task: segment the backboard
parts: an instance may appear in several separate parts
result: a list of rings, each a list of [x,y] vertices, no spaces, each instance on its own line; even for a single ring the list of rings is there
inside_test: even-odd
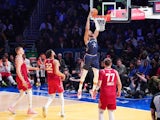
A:
[[[111,21],[109,22],[126,22],[130,21],[131,17],[131,0],[90,0],[90,9],[95,8],[98,10],[99,15],[103,15],[101,16],[108,14],[108,12],[111,16]]]

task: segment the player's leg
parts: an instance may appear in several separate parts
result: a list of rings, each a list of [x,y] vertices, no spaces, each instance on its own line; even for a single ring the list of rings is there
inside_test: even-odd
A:
[[[61,102],[61,117],[64,117],[64,97],[63,92],[61,93],[59,93],[59,95]]]
[[[93,81],[93,85],[92,90],[94,91],[96,88],[98,81],[99,73],[99,69],[95,68],[92,68],[94,76]]]
[[[106,108],[106,106],[107,106],[105,101],[100,97],[98,105],[99,110],[98,113],[99,120],[104,120],[104,112]]]
[[[114,110],[108,110],[108,112],[109,120],[115,120],[114,115]]]
[[[54,94],[50,94],[49,99],[48,97],[47,103],[43,106],[42,110],[43,108],[43,117],[46,117],[47,115],[47,110],[50,105],[55,97],[55,92]]]
[[[28,112],[28,114],[37,114],[37,112],[32,109],[32,89],[29,89],[25,92],[27,92],[29,105]]]
[[[88,70],[90,66],[91,60],[90,61],[90,56],[85,55],[84,58],[84,66],[83,67],[81,76],[79,85],[78,94],[77,95],[78,99],[81,99],[82,91],[83,84],[85,80],[86,76],[88,72]]]
[[[93,95],[93,91],[95,91],[98,81],[99,73],[99,61],[98,56],[97,56],[93,58],[92,63],[92,68],[94,76],[93,80],[93,84],[92,89],[90,92],[92,99],[95,99],[97,97]]]
[[[13,78],[13,77],[10,73],[7,77],[7,78],[10,82],[11,84],[15,86],[16,85],[17,85],[14,79]]]
[[[25,91],[21,90],[20,89],[20,93],[18,97],[13,103],[13,104],[9,106],[8,110],[12,113],[15,114],[15,110],[14,109],[17,104],[21,101],[25,94]]]
[[[86,69],[82,69],[82,72],[80,80],[79,87],[78,91],[82,91],[83,84],[85,80],[86,74],[87,76],[88,70]]]
[[[87,69],[83,69],[82,72],[79,84],[78,94],[77,95],[78,99],[81,99],[82,95],[82,90],[83,84],[85,80],[86,76],[88,72],[88,70]]]
[[[103,110],[99,108],[99,120],[104,120],[104,110]]]
[[[114,101],[114,103],[110,104],[107,105],[107,108],[108,108],[108,116],[109,116],[109,120],[115,120],[115,117],[114,117],[114,110],[116,110],[116,100]],[[116,98],[115,98],[116,99]]]

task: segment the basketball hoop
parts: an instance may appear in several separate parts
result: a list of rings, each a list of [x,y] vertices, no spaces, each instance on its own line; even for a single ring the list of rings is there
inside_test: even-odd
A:
[[[96,20],[98,24],[100,29],[98,30],[101,32],[103,32],[105,30],[105,26],[106,22],[104,18],[95,18],[95,22]]]
[[[103,32],[105,29],[105,25],[107,21],[108,23],[111,19],[111,18],[110,14],[108,14],[104,16],[99,15],[94,18],[95,22],[96,20],[98,24],[100,28],[100,30],[98,31]]]

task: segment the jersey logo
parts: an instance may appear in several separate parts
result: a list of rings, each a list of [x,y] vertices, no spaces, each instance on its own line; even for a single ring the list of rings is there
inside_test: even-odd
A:
[[[98,45],[94,42],[95,43],[92,43],[93,48],[96,48],[97,46]]]

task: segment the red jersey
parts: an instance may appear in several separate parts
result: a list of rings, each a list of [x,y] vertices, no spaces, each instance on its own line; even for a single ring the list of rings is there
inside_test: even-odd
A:
[[[102,81],[101,87],[100,90],[100,94],[99,107],[104,110],[106,109],[106,107],[111,110],[115,110],[116,108],[116,89],[117,79],[117,75],[115,70],[111,68],[106,69],[100,70],[99,76],[99,80]]]
[[[102,82],[100,90],[101,94],[102,92],[105,96],[109,96],[112,95],[110,96],[116,95],[116,91],[117,77],[116,73],[114,69],[110,68],[111,69],[106,69],[100,70],[99,79],[100,80],[102,80]]]
[[[56,75],[55,72],[55,67],[54,60],[52,59],[47,59],[45,65],[45,66],[47,73],[48,88],[49,95],[50,94],[52,94],[58,92],[59,93],[63,92],[63,87],[62,82],[60,76]]]
[[[59,79],[60,77],[55,74],[55,69],[54,60],[52,59],[47,59],[45,63],[45,67],[47,72],[47,77],[50,78],[55,79]]]
[[[27,82],[28,86],[27,88],[23,86],[21,79],[20,80],[19,76],[16,76],[17,85],[19,90],[24,90],[24,91],[31,88],[31,86],[30,82],[28,78],[28,73],[27,68],[25,63],[24,62],[21,66],[21,73],[25,81]]]

